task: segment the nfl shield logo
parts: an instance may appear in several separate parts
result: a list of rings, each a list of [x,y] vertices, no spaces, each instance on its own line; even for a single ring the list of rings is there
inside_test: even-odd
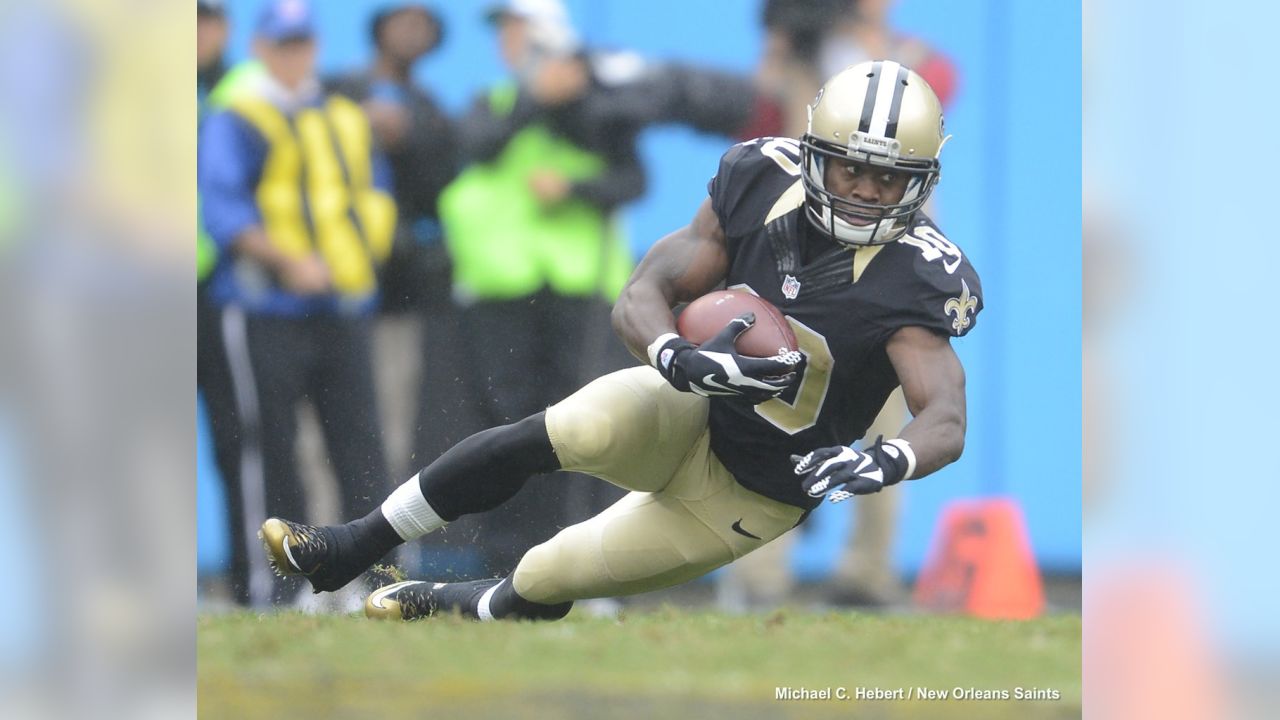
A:
[[[783,295],[788,299],[794,299],[797,297],[801,283],[792,275],[788,274],[785,277],[781,287]]]

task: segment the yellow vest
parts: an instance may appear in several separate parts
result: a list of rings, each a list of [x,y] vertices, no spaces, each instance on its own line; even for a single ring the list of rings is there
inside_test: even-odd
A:
[[[255,195],[268,239],[283,253],[299,258],[318,251],[328,265],[336,291],[345,295],[368,295],[376,289],[375,267],[389,255],[395,228],[396,212],[393,198],[373,185],[370,126],[360,107],[342,96],[329,96],[323,107],[305,108],[290,119],[261,97],[240,97],[231,103],[230,109],[251,123],[268,142],[268,152]]]

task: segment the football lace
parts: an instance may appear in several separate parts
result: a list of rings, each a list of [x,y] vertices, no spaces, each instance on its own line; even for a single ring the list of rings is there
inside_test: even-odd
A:
[[[776,355],[771,359],[790,365],[795,365],[799,363],[803,357],[801,353],[794,350],[790,350],[785,347],[781,347]]]

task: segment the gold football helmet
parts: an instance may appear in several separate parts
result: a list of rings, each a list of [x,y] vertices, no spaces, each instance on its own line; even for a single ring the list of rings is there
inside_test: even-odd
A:
[[[917,73],[894,61],[867,61],[845,69],[828,80],[809,107],[808,129],[801,142],[802,177],[807,199],[806,214],[814,224],[839,242],[857,246],[878,245],[890,242],[905,234],[915,213],[924,205],[940,177],[939,151],[950,136],[945,135],[940,102],[931,88]],[[828,159],[848,159],[909,174],[905,193],[899,202],[887,205],[870,204],[834,194],[825,188],[824,173]],[[845,216],[875,221],[864,224],[846,221]]]

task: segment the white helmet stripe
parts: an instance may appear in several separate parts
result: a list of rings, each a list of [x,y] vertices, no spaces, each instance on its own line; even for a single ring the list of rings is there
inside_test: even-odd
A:
[[[885,137],[888,123],[892,107],[895,88],[898,84],[901,65],[893,61],[884,61],[880,69],[871,120],[867,133],[876,137]]]
[[[894,91],[885,133],[886,137],[896,138],[901,111],[901,107],[906,88],[909,81],[909,71],[905,66],[900,66],[897,80],[894,85]]]

